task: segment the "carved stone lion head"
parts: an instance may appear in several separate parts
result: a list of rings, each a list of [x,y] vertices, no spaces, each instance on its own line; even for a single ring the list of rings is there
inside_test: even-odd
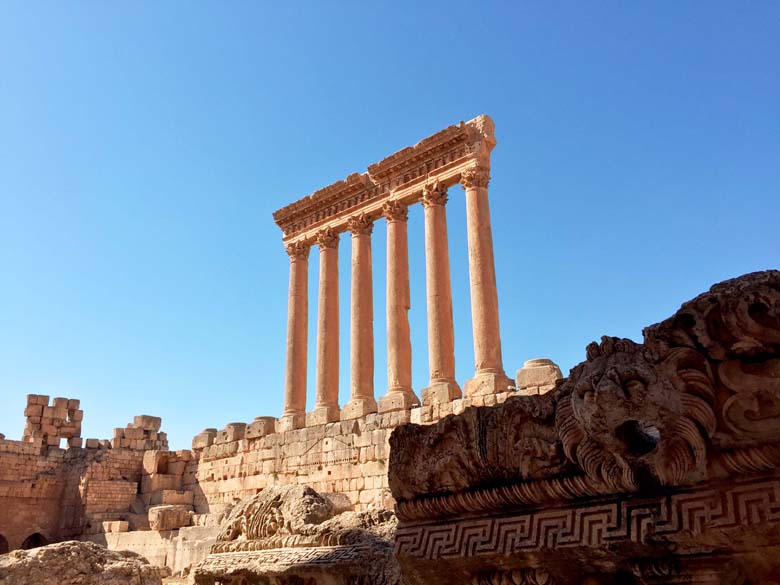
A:
[[[574,368],[562,388],[563,396],[557,407],[556,422],[566,456],[591,478],[616,490],[634,490],[642,486],[680,484],[705,471],[707,438],[714,432],[715,421],[711,406],[711,387],[707,363],[698,353],[684,349],[673,350],[659,362],[642,346],[626,339],[603,337],[601,344],[591,343],[587,349],[587,361]]]

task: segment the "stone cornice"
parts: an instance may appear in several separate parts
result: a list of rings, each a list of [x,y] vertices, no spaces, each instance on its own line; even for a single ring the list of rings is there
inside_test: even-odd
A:
[[[368,172],[351,174],[345,179],[334,183],[275,212],[274,220],[283,232],[285,241],[295,238],[312,242],[316,241],[316,233],[327,226],[338,232],[346,231],[348,218],[363,212],[374,219],[382,216],[382,206],[391,196],[408,205],[419,201],[424,184],[438,180],[445,188],[458,183],[463,172],[475,166],[489,168],[491,150],[495,145],[494,124],[488,116],[482,115],[471,120],[447,128],[368,167]]]

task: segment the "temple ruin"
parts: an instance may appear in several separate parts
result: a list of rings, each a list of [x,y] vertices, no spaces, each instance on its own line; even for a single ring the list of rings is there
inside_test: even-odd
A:
[[[780,271],[756,273],[717,285],[666,320],[645,330],[643,343],[609,337],[587,347],[587,359],[564,377],[551,359],[529,359],[511,380],[504,370],[488,196],[491,152],[496,144],[492,119],[483,115],[437,133],[273,213],[291,262],[283,413],[206,429],[194,437],[190,449],[170,451],[161,418],[140,414],[108,439],[81,438],[81,424],[90,415],[75,398],[28,395],[22,440],[0,440],[0,585],[19,585],[59,550],[91,560],[101,555],[98,543],[116,552],[105,561],[168,583],[211,585],[445,585],[646,585],[668,583],[751,585],[780,582],[780,486],[776,480],[780,469]],[[456,380],[446,205],[449,188],[458,183],[465,191],[468,248],[452,255],[468,261],[475,368],[470,380]],[[429,383],[417,393],[411,383],[408,206],[423,204]],[[339,242],[347,231],[351,240],[350,399],[339,405]],[[387,356],[374,355],[372,225],[379,219],[387,222]],[[320,249],[314,407],[306,412],[310,249]],[[374,364],[385,359],[388,385],[377,398],[374,386]],[[18,552],[43,546],[52,553]]]

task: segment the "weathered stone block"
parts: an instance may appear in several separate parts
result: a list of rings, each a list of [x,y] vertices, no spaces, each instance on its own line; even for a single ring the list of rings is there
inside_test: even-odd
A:
[[[87,438],[85,442],[85,447],[88,449],[95,449],[99,448],[100,444],[100,441],[96,438]]]
[[[521,369],[517,371],[516,378],[518,392],[522,394],[542,394],[554,388],[556,381],[563,377],[559,367],[553,362],[546,358],[527,360]]]
[[[161,427],[161,418],[159,417],[147,415],[140,415],[134,417],[133,427],[144,430],[158,432]]]
[[[162,531],[173,530],[190,525],[192,513],[188,506],[180,505],[163,505],[151,507],[148,512],[148,519],[151,530]]]
[[[31,404],[26,407],[24,412],[24,416],[29,417],[34,416],[41,417],[43,413],[43,406],[36,404]]]
[[[129,531],[129,524],[127,521],[117,520],[112,521],[102,521],[102,532],[107,533],[120,533]]]
[[[179,505],[192,506],[194,501],[194,495],[192,491],[161,490],[150,494],[149,502],[151,506],[164,505]]]
[[[246,428],[246,424],[241,422],[234,422],[226,425],[217,435],[215,440],[215,444],[222,444],[240,440],[244,438]]]
[[[78,437],[72,437],[68,439],[68,447],[71,448],[78,448],[82,447],[82,438]]]
[[[276,420],[274,417],[265,416],[261,417],[256,417],[252,423],[246,427],[245,439],[251,439],[259,438],[275,432]]]
[[[162,490],[181,490],[182,477],[177,475],[161,474],[155,473],[148,475],[143,475],[141,482],[141,493],[151,493]]]

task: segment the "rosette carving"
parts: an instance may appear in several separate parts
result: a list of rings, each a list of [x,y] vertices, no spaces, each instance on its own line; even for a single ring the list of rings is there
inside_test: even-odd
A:
[[[327,227],[317,233],[316,240],[321,249],[334,249],[338,247],[339,239],[339,233],[329,227]]]
[[[427,184],[423,187],[422,200],[422,205],[427,208],[436,205],[445,206],[448,200],[448,195],[447,188],[441,185],[437,179],[434,183]]]
[[[347,222],[347,227],[353,236],[358,235],[371,235],[373,228],[373,220],[366,214],[361,214],[349,218]]]

